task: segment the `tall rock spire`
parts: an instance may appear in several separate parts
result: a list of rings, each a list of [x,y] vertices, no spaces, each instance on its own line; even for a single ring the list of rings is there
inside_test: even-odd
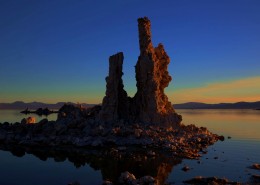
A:
[[[144,17],[138,19],[139,40],[140,48],[140,54],[135,68],[136,70],[137,92],[134,98],[135,105],[136,109],[136,115],[138,115],[138,119],[142,122],[153,124],[159,123],[166,126],[173,124],[174,127],[179,124],[181,120],[180,116],[176,114],[172,106],[164,92],[164,90],[169,84],[171,77],[168,72],[168,64],[170,63],[170,59],[164,49],[163,45],[159,44],[156,48],[153,47],[151,39],[151,24],[148,18]]]
[[[109,57],[109,74],[106,78],[106,96],[103,98],[102,109],[100,113],[100,119],[104,121],[109,122],[116,120],[123,119],[127,119],[128,115],[128,109],[127,94],[124,88],[122,77],[123,75],[122,69],[123,61],[124,57],[122,52],[116,54]]]
[[[153,50],[153,47],[151,39],[151,31],[150,29],[151,25],[150,20],[146,17],[142,18],[139,18],[138,21],[139,40],[139,43],[140,53],[143,54],[147,53]]]
[[[154,48],[151,39],[151,25],[150,20],[146,17],[138,19],[139,40],[140,52],[137,63],[135,67],[137,92],[133,98],[127,97],[127,94],[123,88],[122,75],[123,53],[119,53],[110,57],[109,60],[109,75],[106,79],[107,84],[106,95],[103,100],[102,109],[100,115],[100,119],[107,122],[122,119],[126,120],[129,122],[140,122],[144,124],[149,124],[158,125],[164,127],[178,127],[181,121],[181,116],[175,113],[172,105],[168,100],[167,96],[165,95],[164,90],[172,79],[168,72],[168,64],[170,63],[170,59],[164,49],[163,45],[161,44]]]

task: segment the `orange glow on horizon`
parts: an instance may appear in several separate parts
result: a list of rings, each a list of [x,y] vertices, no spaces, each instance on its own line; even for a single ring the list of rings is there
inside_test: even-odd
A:
[[[260,101],[260,77],[252,77],[248,78],[223,82],[214,83],[199,87],[193,88],[182,89],[171,92],[169,96],[170,99],[174,101],[171,102],[173,103],[198,102],[209,103],[222,103],[220,102],[233,103],[243,101],[249,102]]]

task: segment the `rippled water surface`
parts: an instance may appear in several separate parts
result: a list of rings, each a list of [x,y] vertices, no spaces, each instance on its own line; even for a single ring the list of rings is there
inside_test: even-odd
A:
[[[250,178],[252,174],[260,174],[260,172],[246,167],[256,163],[260,163],[260,111],[254,110],[177,110],[183,117],[184,124],[194,124],[207,127],[211,131],[220,135],[224,135],[226,138],[224,142],[218,142],[208,148],[208,153],[202,156],[200,160],[186,160],[175,159],[159,156],[151,159],[140,156],[129,158],[123,158],[119,160],[109,158],[101,153],[90,152],[86,153],[78,152],[74,155],[75,152],[64,154],[48,150],[40,149],[35,152],[25,151],[16,148],[11,151],[0,151],[0,171],[1,173],[0,184],[11,185],[18,185],[22,184],[31,185],[35,184],[42,185],[66,185],[70,182],[77,181],[82,185],[87,184],[95,185],[102,184],[102,179],[116,179],[119,173],[127,170],[137,176],[141,176],[147,174],[155,176],[162,182],[166,182],[180,184],[185,180],[197,176],[211,176],[224,177],[234,181],[247,182]],[[0,122],[8,121],[13,122],[19,121],[25,116],[13,111],[4,111],[0,110]],[[187,172],[180,170],[187,164],[191,169]],[[57,115],[52,115],[49,119],[55,121]],[[226,139],[229,135],[232,139]]]

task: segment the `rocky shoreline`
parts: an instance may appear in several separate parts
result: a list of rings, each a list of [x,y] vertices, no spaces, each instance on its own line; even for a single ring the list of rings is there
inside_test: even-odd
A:
[[[65,146],[87,148],[91,147],[98,148],[107,148],[116,146],[127,147],[137,146],[155,149],[159,149],[180,157],[194,159],[200,156],[199,152],[215,142],[223,138],[210,132],[204,127],[199,128],[194,125],[181,125],[178,129],[169,128],[165,129],[165,128],[153,125],[130,124],[121,120],[111,125],[104,124],[95,122],[95,120],[91,118],[90,112],[98,108],[84,109],[70,105],[64,105],[62,108],[57,121],[49,121],[46,119],[41,120],[39,123],[29,124],[23,121],[20,123],[9,124],[9,123],[0,124],[0,143],[3,144],[19,145],[24,146]],[[89,115],[89,117],[84,117],[84,115]]]

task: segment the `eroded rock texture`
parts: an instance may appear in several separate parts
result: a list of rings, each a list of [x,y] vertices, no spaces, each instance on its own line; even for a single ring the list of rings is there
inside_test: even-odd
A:
[[[136,67],[137,92],[134,98],[135,105],[136,109],[136,113],[140,121],[147,123],[160,123],[166,126],[171,126],[174,122],[173,126],[177,126],[181,120],[175,112],[172,106],[164,92],[164,90],[169,84],[171,77],[168,72],[168,64],[170,63],[170,59],[164,49],[163,45],[159,44],[156,48],[153,47],[151,39],[150,23],[149,19],[145,17],[146,18],[139,18],[138,21],[139,35],[140,55],[137,62]]]
[[[110,56],[109,61],[109,74],[106,78],[106,96],[103,98],[102,109],[100,113],[100,119],[104,121],[109,122],[116,120],[123,119],[128,119],[128,100],[126,90],[125,92],[122,77],[123,74],[122,69],[123,61],[124,57],[122,52],[121,52],[114,55]]]
[[[138,19],[140,54],[136,66],[135,66],[137,86],[137,94],[132,98],[127,98],[127,95],[123,88],[123,83],[121,78],[123,73],[122,74],[123,52],[110,57],[109,62],[109,75],[106,80],[107,82],[107,86],[106,95],[103,101],[101,115],[101,120],[110,121],[121,119],[124,119],[133,122],[141,122],[145,124],[158,124],[164,127],[178,127],[181,121],[181,116],[176,114],[172,106],[164,92],[164,90],[172,79],[168,72],[168,64],[170,63],[170,59],[164,49],[163,45],[161,44],[154,48],[151,39],[151,28],[150,20],[146,17]]]

